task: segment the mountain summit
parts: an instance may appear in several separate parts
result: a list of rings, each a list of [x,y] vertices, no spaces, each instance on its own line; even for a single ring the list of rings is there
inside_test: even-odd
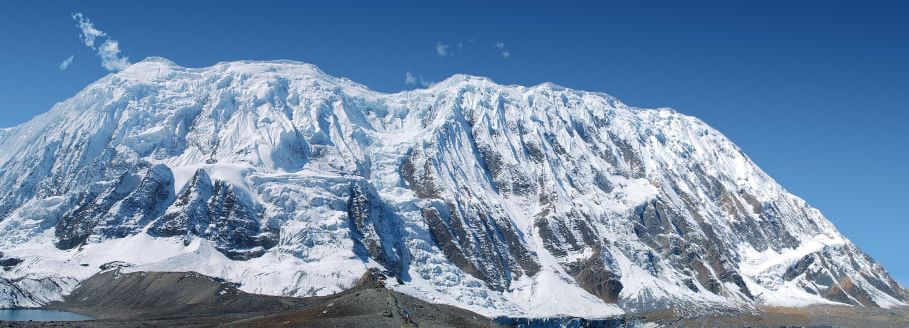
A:
[[[727,138],[698,119],[667,109],[634,109],[607,95],[544,84],[532,87],[499,85],[486,78],[458,75],[427,88],[386,95],[346,79],[329,76],[312,65],[290,61],[221,63],[205,68],[183,68],[165,59],[151,58],[105,77],[30,122],[0,132],[0,286],[0,307],[37,307],[70,292],[77,283],[112,265],[135,271],[193,271],[239,283],[245,292],[293,296],[327,295],[351,288],[369,267],[387,270],[402,283],[390,288],[430,301],[460,306],[485,315],[606,317],[623,313],[662,311],[691,314],[768,305],[783,306],[835,303],[875,307],[904,306],[909,297],[881,266],[846,239],[820,212],[776,183]]]

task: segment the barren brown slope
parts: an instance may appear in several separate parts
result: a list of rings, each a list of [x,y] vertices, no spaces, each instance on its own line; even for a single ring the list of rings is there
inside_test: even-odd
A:
[[[141,272],[123,273],[116,269],[100,273],[82,282],[64,301],[50,304],[47,308],[86,314],[98,319],[85,322],[4,322],[0,327],[49,327],[53,326],[82,327],[252,327],[401,327],[404,322],[401,313],[406,309],[413,319],[413,327],[496,327],[492,320],[469,311],[449,306],[430,303],[377,286],[373,271],[368,273],[355,288],[338,294],[323,297],[297,298],[256,295],[240,291],[236,285],[193,272]]]

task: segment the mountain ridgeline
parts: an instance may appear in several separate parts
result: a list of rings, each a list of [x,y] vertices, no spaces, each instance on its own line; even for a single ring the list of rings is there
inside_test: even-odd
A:
[[[620,314],[671,311],[682,315],[738,309],[835,303],[884,308],[905,306],[909,296],[880,265],[850,242],[817,210],[776,183],[721,134],[695,118],[667,109],[634,109],[605,94],[572,90],[547,83],[531,87],[500,85],[481,77],[457,75],[428,88],[391,94],[376,92],[346,79],[329,76],[312,65],[295,62],[227,62],[204,68],[182,68],[162,58],[151,58],[103,78],[29,122],[0,132],[0,263],[8,263],[0,275],[0,306],[39,306],[70,292],[76,283],[98,272],[103,264],[118,260],[142,271],[194,271],[236,282],[244,292],[287,296],[327,295],[348,289],[371,267],[389,271],[403,283],[391,288],[426,300],[458,306],[489,316],[572,316],[599,318]]]

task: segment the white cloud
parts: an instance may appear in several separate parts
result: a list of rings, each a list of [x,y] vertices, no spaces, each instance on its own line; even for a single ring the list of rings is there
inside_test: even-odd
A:
[[[103,67],[110,71],[118,71],[124,69],[130,65],[127,57],[120,57],[119,55],[120,51],[118,42],[115,40],[107,39],[98,50],[98,54],[101,58]]]
[[[99,30],[94,27],[90,20],[84,17],[82,13],[76,13],[72,15],[73,19],[77,21],[77,27],[79,27],[81,31],[80,38],[86,46],[95,49],[95,39],[100,37],[107,36],[104,32]]]
[[[70,56],[62,61],[59,65],[59,69],[62,71],[63,71],[67,70],[70,65],[73,61],[74,59],[74,55],[70,55]]]
[[[94,27],[93,23],[81,13],[75,13],[71,15],[77,23],[77,26],[80,30],[80,38],[85,45],[95,51],[101,59],[101,63],[104,68],[110,71],[118,71],[124,69],[131,64],[126,56],[121,57],[120,52],[119,43],[115,40],[110,38],[108,34]],[[104,42],[100,42],[100,46],[96,45],[100,38],[105,38]],[[61,70],[63,66],[61,63]]]
[[[443,43],[439,41],[436,45],[436,52],[438,56],[443,57],[449,54],[449,51],[450,45],[446,44],[443,44]]]
[[[431,86],[436,83],[432,81],[425,81],[422,75],[418,77],[417,77],[410,72],[411,71],[406,71],[405,76],[405,84],[412,85],[416,85],[418,84],[423,87],[427,87]]]
[[[506,58],[510,57],[510,53],[503,41],[498,41],[495,43],[495,47],[501,51],[501,55],[505,58]]]

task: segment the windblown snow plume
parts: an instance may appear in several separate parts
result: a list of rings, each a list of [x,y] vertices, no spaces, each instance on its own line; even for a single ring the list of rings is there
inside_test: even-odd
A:
[[[326,295],[348,289],[371,266],[390,271],[405,283],[392,288],[430,301],[451,304],[489,315],[605,317],[618,314],[660,311],[693,314],[766,305],[797,306],[824,302],[883,307],[905,305],[906,294],[882,267],[852,244],[818,211],[777,184],[728,139],[699,120],[668,109],[635,109],[608,95],[545,84],[529,87],[500,85],[481,77],[458,75],[424,89],[386,95],[299,62],[228,62],[205,68],[182,68],[164,59],[151,58],[103,78],[28,123],[0,133],[0,306],[36,306],[55,299],[111,261],[129,262],[133,271],[194,271],[236,282],[247,292],[294,296]],[[79,16],[87,45],[105,35]]]

